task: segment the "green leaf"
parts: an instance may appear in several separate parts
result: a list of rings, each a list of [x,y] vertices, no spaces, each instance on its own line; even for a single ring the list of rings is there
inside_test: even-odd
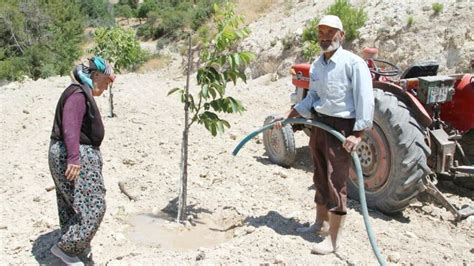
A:
[[[251,52],[247,51],[243,51],[245,52],[240,52],[240,57],[245,64],[248,65],[251,61],[255,59],[255,54]]]
[[[209,89],[209,91],[213,99],[215,99],[217,95],[216,91],[214,87],[214,84],[212,84],[212,85]]]
[[[239,70],[238,75],[243,81],[245,83],[247,82],[247,78],[245,73],[244,71],[240,71]]]
[[[233,55],[232,53],[232,57],[234,62],[236,66],[240,66],[240,54],[238,53],[234,53]]]
[[[212,136],[216,136],[217,135],[216,124],[214,123],[210,123],[210,127]]]
[[[204,84],[202,87],[202,89],[201,94],[203,98],[207,99],[209,96],[209,86],[208,84]]]
[[[221,109],[221,105],[219,104],[219,100],[215,100],[211,102],[210,101],[210,105],[215,111],[219,112]]]
[[[221,120],[222,123],[225,127],[230,128],[231,127],[229,123],[227,123],[229,122],[225,120]]]
[[[182,88],[174,88],[170,90],[167,95],[168,96],[176,92],[177,91],[182,90]]]

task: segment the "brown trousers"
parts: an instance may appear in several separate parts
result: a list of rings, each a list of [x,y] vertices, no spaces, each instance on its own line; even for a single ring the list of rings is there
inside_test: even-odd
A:
[[[337,214],[343,215],[347,213],[347,180],[352,163],[350,155],[342,146],[342,143],[330,133],[313,126],[309,144],[311,152],[314,166],[314,173],[313,180],[316,190],[315,199],[315,203],[326,206],[328,210]],[[355,119],[346,119],[320,115],[318,114],[315,119],[335,129],[347,137],[352,133]]]

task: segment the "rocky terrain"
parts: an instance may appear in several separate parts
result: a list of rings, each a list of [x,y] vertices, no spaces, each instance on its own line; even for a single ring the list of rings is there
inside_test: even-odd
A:
[[[169,67],[143,74],[132,73],[119,75],[113,88],[116,117],[109,119],[107,96],[97,98],[106,129],[106,137],[103,143],[104,175],[107,192],[107,212],[102,225],[92,244],[95,261],[100,265],[201,264],[338,264],[362,265],[377,263],[368,240],[358,202],[349,200],[349,212],[340,250],[333,255],[317,256],[310,253],[311,247],[322,239],[314,235],[297,234],[294,229],[314,220],[312,172],[307,145],[308,139],[302,131],[296,134],[298,150],[297,163],[293,168],[285,168],[272,164],[265,153],[261,137],[254,139],[235,157],[229,154],[241,138],[262,125],[266,116],[273,113],[281,113],[289,108],[289,94],[293,91],[286,67],[296,60],[296,54],[290,53],[282,56],[281,42],[271,43],[288,34],[299,34],[307,20],[322,13],[328,4],[324,1],[281,1],[273,5],[266,15],[250,24],[253,33],[243,44],[257,53],[260,59],[275,58],[275,64],[256,64],[250,72],[255,78],[228,89],[229,93],[242,101],[248,110],[241,115],[226,116],[232,127],[227,132],[214,138],[200,125],[191,127],[188,197],[189,207],[189,221],[184,227],[172,222],[178,190],[181,136],[184,116],[183,107],[176,96],[166,96],[168,91],[185,83],[180,67],[181,59],[175,54]],[[69,77],[53,77],[42,80],[10,83],[0,87],[1,181],[0,196],[0,264],[36,264],[61,265],[48,250],[59,236],[56,200],[47,160],[49,138],[56,102],[63,89],[69,84]],[[443,72],[456,72],[466,68],[466,58],[473,57],[472,14],[474,2],[470,1],[442,1],[446,7],[439,16],[433,18],[423,6],[431,7],[432,2],[404,1],[358,1],[370,12],[369,21],[354,44],[355,50],[365,46],[380,47],[380,56],[404,64],[430,58],[439,59]],[[450,213],[431,200],[421,198],[404,211],[392,216],[370,210],[371,222],[382,254],[390,264],[441,264],[474,265],[474,217],[456,223]],[[445,180],[438,186],[457,208],[473,203],[474,193]],[[413,14],[415,21],[409,30],[405,28],[406,17]],[[395,24],[381,27],[389,22],[383,17],[390,14]],[[134,199],[130,200],[119,188],[119,182]]]

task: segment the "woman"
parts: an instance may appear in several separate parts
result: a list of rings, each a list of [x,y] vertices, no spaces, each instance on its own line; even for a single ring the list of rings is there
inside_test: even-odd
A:
[[[72,72],[73,83],[62,93],[57,105],[51,137],[51,142],[48,156],[50,169],[55,184],[56,190],[61,236],[58,242],[51,249],[52,253],[68,265],[85,265],[78,257],[87,256],[90,251],[90,243],[98,229],[106,210],[105,197],[105,189],[102,176],[102,158],[99,148],[104,136],[104,128],[99,110],[93,96],[100,96],[115,79],[112,68],[102,57],[94,56],[89,61],[89,67],[83,64],[76,66]]]

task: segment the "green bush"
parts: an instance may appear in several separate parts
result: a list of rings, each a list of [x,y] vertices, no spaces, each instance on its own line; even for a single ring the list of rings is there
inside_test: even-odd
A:
[[[103,57],[114,63],[114,68],[119,73],[123,70],[132,70],[144,63],[149,55],[141,49],[133,31],[115,27],[116,28],[98,28],[94,33],[94,37],[96,45],[90,51],[95,54]]]
[[[437,15],[443,11],[444,7],[445,6],[441,3],[434,3],[432,4],[432,8],[433,10],[435,15]]]
[[[364,25],[368,18],[366,12],[361,8],[356,8],[352,6],[348,0],[337,0],[334,4],[329,7],[326,13],[329,15],[334,15],[338,16],[341,20],[344,28],[345,34],[345,39],[348,43],[352,41],[358,37],[358,29]]]
[[[85,13],[87,17],[87,22],[88,26],[111,26],[115,24],[115,22],[111,12],[112,7],[108,0],[84,0],[80,1],[76,1],[79,5],[82,13]]]
[[[139,0],[119,0],[118,4],[121,5],[126,5],[130,6],[133,9],[137,9],[139,4]],[[152,0],[155,1],[157,0]]]
[[[310,62],[314,60],[316,56],[320,54],[320,47],[318,43],[316,42],[308,42],[310,41],[303,43],[303,50],[302,54],[304,59]]]
[[[318,24],[320,20],[319,18],[314,18],[316,19],[311,19],[307,24],[303,31],[302,37],[303,47],[302,55],[305,60],[310,61],[314,60],[314,57],[318,55],[320,51],[319,45],[318,42],[318,37],[317,24]]]
[[[129,19],[129,18],[136,17],[137,15],[134,9],[133,9],[128,5],[115,5],[114,8],[114,13],[115,17],[121,17]]]
[[[43,78],[58,74],[63,75],[69,72],[74,62],[81,54],[80,45],[83,39],[85,16],[81,12],[80,7],[74,0],[24,1],[4,0],[0,2],[0,45],[2,49],[0,57],[0,79],[16,80],[26,75],[34,79]]]
[[[414,21],[414,17],[413,16],[409,16],[407,20],[407,27],[411,27],[413,25]]]
[[[181,38],[181,34],[184,30],[189,29],[196,31],[212,16],[213,12],[212,8],[213,4],[223,2],[223,0],[205,0],[183,1],[151,0],[147,0],[138,7],[138,18],[146,18],[146,22],[138,28],[138,36],[145,38],[151,38],[155,39],[164,37],[172,39]]]
[[[158,10],[158,5],[156,0],[146,0],[139,6],[138,10],[138,14],[137,14],[139,18],[146,18],[149,12]]]
[[[0,80],[21,80],[23,76],[29,74],[25,68],[26,63],[23,57],[12,57],[10,58],[0,60]]]

